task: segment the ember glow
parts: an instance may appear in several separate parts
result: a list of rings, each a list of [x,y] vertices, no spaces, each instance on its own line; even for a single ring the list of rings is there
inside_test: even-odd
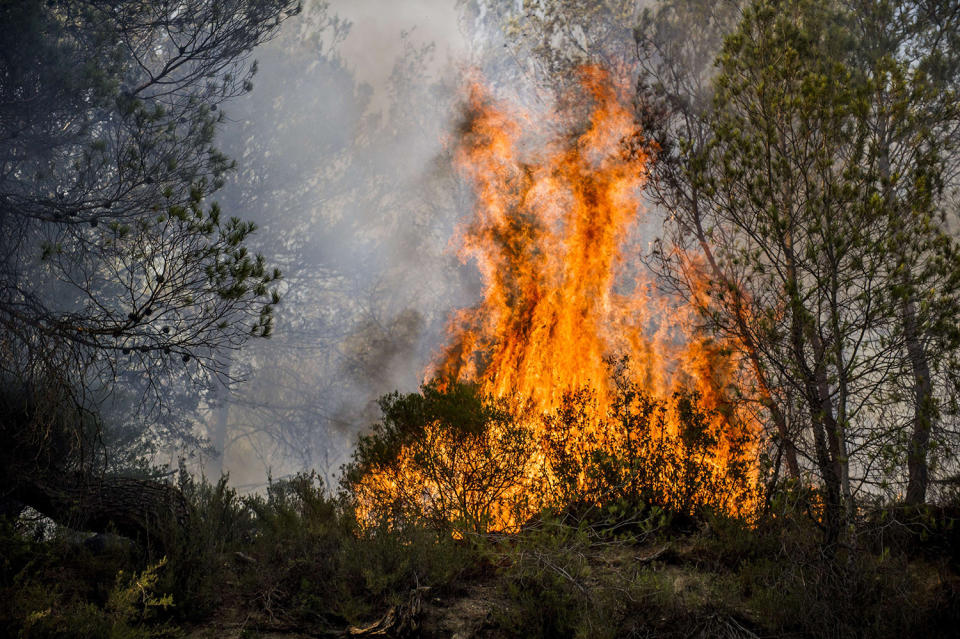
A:
[[[698,460],[719,476],[727,464],[753,458],[744,445],[752,425],[729,406],[723,396],[736,364],[729,350],[695,337],[689,312],[654,294],[635,267],[639,254],[627,243],[643,210],[641,196],[651,151],[614,85],[600,68],[583,69],[580,95],[568,102],[575,106],[546,125],[560,134],[532,149],[531,134],[543,134],[532,115],[497,103],[478,82],[469,88],[466,120],[457,143],[456,161],[461,174],[473,187],[476,197],[474,216],[457,238],[462,260],[478,265],[484,285],[482,302],[451,317],[449,343],[428,377],[477,383],[485,394],[523,408],[523,421],[535,440],[547,442],[549,417],[561,409],[565,395],[585,390],[591,413],[574,432],[564,434],[566,450],[598,448],[612,454],[623,454],[624,437],[609,426],[616,393],[610,363],[626,357],[628,380],[669,407],[662,425],[664,438],[680,441],[673,392],[683,389],[697,392],[722,438],[713,457]],[[527,463],[525,495],[542,495],[551,478],[548,446],[545,442]],[[493,528],[509,528],[517,523],[505,510],[492,508]],[[428,478],[406,478],[429,494],[432,490]],[[369,478],[382,488],[396,479]],[[531,511],[550,499],[532,499]]]

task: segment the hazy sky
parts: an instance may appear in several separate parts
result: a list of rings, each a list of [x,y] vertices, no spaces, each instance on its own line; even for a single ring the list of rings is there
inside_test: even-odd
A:
[[[376,90],[383,87],[397,58],[402,52],[402,34],[406,32],[414,44],[434,43],[436,47],[435,68],[466,54],[466,41],[460,29],[458,11],[453,0],[331,0],[330,11],[350,21],[352,25],[350,34],[339,49],[348,66],[355,71],[358,80],[372,86]],[[378,95],[375,104],[382,104],[382,96]]]
[[[456,81],[448,78],[468,54],[454,0],[332,0],[328,12],[352,23],[347,37],[333,53],[313,46],[295,16],[280,37],[253,53],[260,63],[252,94],[239,99],[226,110],[230,119],[220,135],[225,152],[238,160],[238,173],[220,196],[235,215],[258,222],[258,247],[269,260],[283,254],[287,293],[277,312],[277,331],[272,341],[248,345],[234,363],[234,371],[248,380],[236,386],[228,414],[213,412],[205,424],[212,440],[228,448],[222,464],[238,485],[257,486],[270,468],[276,478],[307,465],[332,471],[347,459],[357,432],[375,419],[375,398],[396,389],[412,392],[421,381],[433,351],[440,346],[448,310],[471,303],[469,287],[458,284],[458,261],[447,248],[457,214],[471,211],[455,204],[442,142],[456,115]],[[403,79],[400,89],[389,83],[397,65],[406,70],[413,51],[433,43],[433,53]]]

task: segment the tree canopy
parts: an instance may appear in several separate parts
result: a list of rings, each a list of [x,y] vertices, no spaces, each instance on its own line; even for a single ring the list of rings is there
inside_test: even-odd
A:
[[[6,390],[2,431],[18,463],[6,465],[4,497],[34,504],[56,518],[65,501],[52,495],[68,485],[81,504],[90,488],[86,473],[105,470],[102,433],[96,413],[119,379],[140,396],[133,402],[148,409],[169,404],[186,383],[224,374],[222,355],[253,337],[269,337],[280,274],[246,246],[255,225],[224,213],[211,198],[235,164],[217,150],[215,141],[225,102],[251,90],[256,67],[250,52],[300,7],[292,0],[189,0],[162,2],[87,0],[51,3],[16,0],[0,6],[0,293],[0,375]]]
[[[677,48],[657,47],[659,32],[648,23],[648,54],[640,100],[643,116],[666,144],[655,171],[654,198],[669,211],[668,238],[653,255],[667,283],[700,308],[705,328],[732,337],[742,346],[752,382],[742,390],[766,408],[778,450],[794,475],[809,467],[823,482],[833,532],[856,491],[903,490],[907,501],[922,502],[927,488],[932,441],[952,438],[944,413],[956,386],[949,378],[959,344],[954,326],[960,300],[957,242],[946,229],[956,137],[955,81],[940,63],[949,56],[943,10],[937,3],[825,3],[788,0],[755,2],[741,12],[738,26],[724,40],[710,88],[696,96],[671,79],[705,73]],[[659,14],[668,19],[678,3],[666,3]]]
[[[251,89],[256,65],[247,59],[252,49],[298,8],[293,1],[90,2],[61,3],[5,2],[0,132],[0,222],[3,226],[0,271],[0,315],[7,337],[3,344],[7,376],[31,375],[38,371],[69,370],[78,381],[124,369],[157,370],[175,361],[216,373],[218,349],[238,346],[251,335],[270,335],[272,306],[279,300],[269,287],[280,275],[244,245],[254,225],[226,215],[210,199],[234,164],[217,150],[214,141],[224,102]]]

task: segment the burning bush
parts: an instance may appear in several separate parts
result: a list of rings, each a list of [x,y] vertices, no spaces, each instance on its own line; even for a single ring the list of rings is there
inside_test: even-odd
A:
[[[632,508],[653,504],[677,513],[692,514],[705,507],[724,512],[736,512],[753,502],[750,466],[746,460],[729,454],[727,450],[732,443],[724,430],[725,421],[704,407],[698,392],[678,391],[668,400],[655,398],[632,382],[622,382],[605,417],[597,417],[597,401],[587,388],[566,394],[559,408],[543,418],[544,478],[549,485],[548,498],[554,506],[564,508],[579,503],[589,505],[619,503]]]
[[[516,514],[530,509],[522,487],[534,446],[530,432],[521,426],[505,402],[482,396],[474,384],[434,382],[423,386],[420,393],[386,395],[379,401],[383,416],[370,434],[361,438],[352,463],[345,474],[345,481],[357,497],[361,513],[369,519],[398,523],[426,518],[441,527],[450,527],[461,532],[483,532],[490,528],[502,528],[505,522],[516,521]]]
[[[454,154],[458,169],[475,194],[474,212],[456,238],[462,260],[476,263],[484,285],[481,301],[451,316],[449,340],[429,374],[452,382],[427,385],[421,394],[385,397],[382,422],[361,443],[347,478],[365,516],[395,520],[424,516],[466,532],[516,528],[540,509],[620,499],[652,502],[686,513],[708,505],[735,514],[751,507],[748,488],[757,473],[757,412],[730,397],[742,371],[735,348],[703,338],[690,311],[679,301],[659,297],[629,258],[652,149],[624,100],[625,91],[598,67],[585,67],[568,105],[547,118],[549,125],[538,131],[536,115],[497,101],[479,82],[470,86]],[[611,354],[623,355],[611,371]]]
[[[504,401],[482,395],[475,384],[433,382],[424,386],[419,394],[389,394],[379,401],[384,416],[369,435],[363,436],[343,479],[356,498],[362,517],[371,522],[386,521],[396,525],[425,519],[439,527],[465,533],[514,530],[546,507],[552,510],[617,503],[634,507],[654,504],[679,513],[692,513],[706,506],[730,513],[752,502],[750,465],[729,455],[730,439],[724,436],[724,421],[702,407],[698,393],[678,392],[668,401],[655,399],[632,382],[620,381],[606,415],[599,414],[597,401],[589,388],[567,393],[556,410],[536,415],[533,410],[512,408]]]

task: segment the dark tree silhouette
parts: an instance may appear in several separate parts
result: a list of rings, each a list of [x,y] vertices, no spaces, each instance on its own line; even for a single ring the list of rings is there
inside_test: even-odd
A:
[[[56,456],[22,450],[35,472],[18,463],[15,477],[5,470],[4,491],[56,517],[60,501],[75,502],[90,515],[94,498],[115,504],[114,521],[122,520],[128,500],[113,500],[106,480],[92,481],[90,474],[105,467],[103,454],[91,454],[100,439],[98,419],[89,424],[81,416],[96,411],[92,391],[101,391],[126,374],[139,378],[150,393],[143,402],[162,404],[169,377],[202,379],[224,373],[218,356],[253,337],[270,335],[273,309],[280,299],[271,286],[281,275],[245,246],[255,225],[225,215],[208,199],[234,164],[213,146],[224,102],[251,90],[256,64],[248,59],[252,50],[300,8],[294,0],[190,0],[157,2],[82,0],[53,3],[13,0],[0,9],[0,378],[24,400],[3,415],[5,433],[17,422],[20,446],[57,440]],[[49,420],[49,401],[55,401],[61,418]]]

